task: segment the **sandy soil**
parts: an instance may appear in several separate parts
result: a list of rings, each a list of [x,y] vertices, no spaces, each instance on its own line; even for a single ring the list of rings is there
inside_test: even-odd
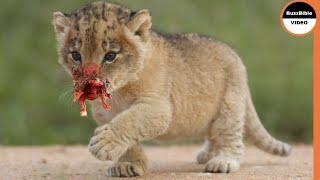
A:
[[[220,174],[202,173],[204,166],[195,163],[195,156],[200,147],[195,145],[188,145],[176,146],[156,147],[146,147],[145,149],[150,161],[149,172],[140,179],[161,179],[165,180],[178,179],[186,179],[190,180],[199,179],[241,179],[239,180],[259,179],[263,180],[270,179],[312,179],[313,151],[311,146],[298,145],[294,147],[293,154],[287,158],[276,157],[265,153],[253,147],[247,147],[246,153],[243,159],[242,167],[239,172],[228,174]],[[102,162],[97,160],[92,157],[84,146],[51,146],[49,147],[0,147],[0,179],[81,179],[110,179],[105,175],[106,169],[113,163],[109,162]]]

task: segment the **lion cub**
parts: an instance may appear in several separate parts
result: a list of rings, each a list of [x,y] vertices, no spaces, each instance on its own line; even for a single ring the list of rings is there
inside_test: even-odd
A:
[[[97,159],[114,161],[115,165],[108,170],[108,175],[126,177],[145,175],[147,167],[147,159],[140,145],[141,140],[158,139],[166,140],[181,137],[199,136],[205,138],[204,146],[196,158],[199,163],[206,163],[205,172],[227,173],[239,170],[239,159],[244,150],[243,139],[244,132],[256,146],[272,154],[283,156],[289,155],[291,149],[289,145],[273,138],[262,126],[251,99],[246,76],[246,70],[239,56],[229,47],[225,44],[212,39],[194,34],[163,35],[151,30],[151,17],[148,10],[133,11],[122,6],[105,2],[94,2],[69,14],[55,12],[53,16],[53,23],[58,43],[59,61],[70,75],[73,69],[80,66],[85,67],[93,64],[99,67],[101,80],[109,83],[108,87],[113,96],[110,102],[112,108],[109,112],[105,111],[99,100],[91,101],[94,118],[99,125],[89,143],[89,150]]]

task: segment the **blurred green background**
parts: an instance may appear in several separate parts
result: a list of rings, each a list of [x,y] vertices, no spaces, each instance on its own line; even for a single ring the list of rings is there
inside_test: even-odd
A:
[[[219,0],[175,0],[123,0],[118,2],[136,10],[146,8],[151,11],[153,19],[153,27],[165,32],[195,32],[211,36],[230,44],[241,56],[247,67],[249,78],[249,82],[255,104],[265,126],[273,135],[281,139],[293,142],[300,142],[311,143],[312,135],[312,33],[305,37],[293,37],[282,30],[279,21],[279,15],[282,8],[288,1],[270,0],[266,1],[246,0],[231,0],[225,1]],[[20,145],[33,144],[70,144],[87,143],[93,131],[95,124],[91,118],[80,118],[78,106],[72,102],[72,87],[71,80],[57,63],[56,44],[51,23],[52,13],[57,10],[67,12],[85,5],[91,1],[75,0],[30,0],[26,1],[10,0],[1,0],[0,5],[0,124],[0,144]]]

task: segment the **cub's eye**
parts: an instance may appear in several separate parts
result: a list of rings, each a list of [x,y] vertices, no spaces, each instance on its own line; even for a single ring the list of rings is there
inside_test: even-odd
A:
[[[113,62],[117,56],[117,53],[113,52],[110,52],[106,54],[103,59],[104,62]]]
[[[81,62],[82,58],[81,60],[81,54],[79,52],[75,51],[74,51],[70,53],[72,54],[71,55],[74,61],[76,61]]]

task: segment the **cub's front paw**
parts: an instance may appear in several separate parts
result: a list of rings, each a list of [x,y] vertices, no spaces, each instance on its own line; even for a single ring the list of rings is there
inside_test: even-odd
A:
[[[118,137],[116,135],[113,131],[108,125],[104,125],[104,126],[98,128],[95,132],[95,134],[91,139],[88,146],[89,150],[93,156],[94,156],[98,159],[103,160],[108,160],[117,161],[121,155],[125,153],[127,150],[129,146]]]
[[[215,157],[214,157],[208,161],[205,168],[205,172],[220,173],[227,173],[234,172],[238,170],[240,165],[239,164],[238,160],[235,158],[230,157],[226,156],[217,156]]]
[[[146,171],[146,167],[145,164],[130,162],[118,162],[113,166],[108,169],[107,175],[113,177],[131,177],[140,176],[144,175]]]

